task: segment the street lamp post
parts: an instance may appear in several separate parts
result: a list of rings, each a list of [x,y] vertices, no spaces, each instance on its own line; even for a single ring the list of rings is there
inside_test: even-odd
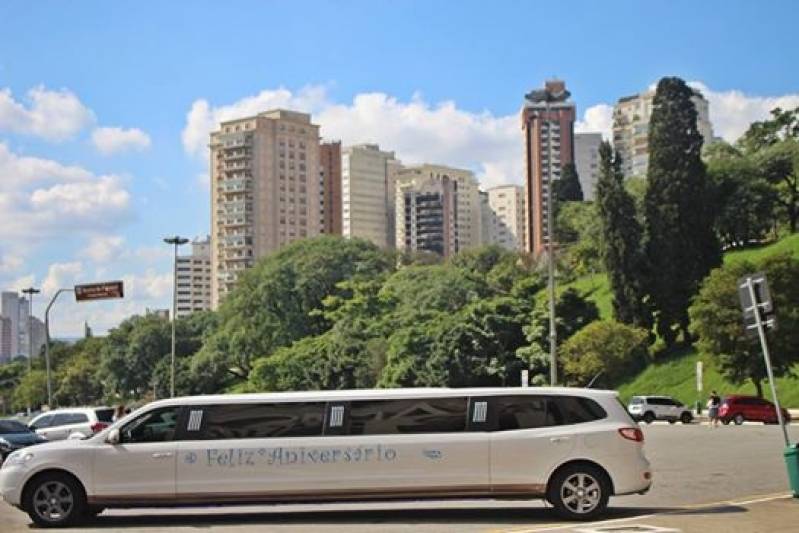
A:
[[[555,301],[554,221],[554,201],[552,171],[552,135],[551,104],[565,102],[570,96],[569,91],[564,88],[557,90],[552,90],[548,88],[530,91],[525,97],[528,101],[534,104],[544,104],[544,117],[542,121],[547,125],[547,203],[548,207],[546,224],[548,237],[546,243],[548,266],[548,290],[550,326],[549,330],[550,350],[550,385],[555,386],[557,382],[557,347]]]
[[[58,289],[48,304],[45,311],[45,351],[46,373],[48,405],[52,407],[52,393],[51,372],[51,368],[49,350],[50,345],[49,322],[49,313],[53,305],[60,294],[64,292],[74,292],[74,289],[63,288]]]
[[[30,287],[21,291],[22,293],[27,295],[29,307],[28,312],[28,374],[30,374],[32,370],[33,345],[32,334],[32,305],[33,295],[40,293],[40,290],[32,287]],[[31,406],[28,404],[28,413],[30,413]]]
[[[189,242],[189,239],[175,235],[174,237],[170,237],[164,238],[164,242],[168,244],[173,245],[174,249],[173,262],[173,295],[171,319],[171,365],[170,388],[170,397],[175,397],[175,391],[176,357],[175,355],[176,335],[176,321],[177,287],[177,257],[178,247]]]

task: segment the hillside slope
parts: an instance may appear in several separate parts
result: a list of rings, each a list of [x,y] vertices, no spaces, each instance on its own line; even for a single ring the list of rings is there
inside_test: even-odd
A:
[[[665,394],[674,396],[687,404],[692,404],[697,400],[695,370],[696,360],[702,360],[704,366],[703,393],[705,398],[712,388],[723,394],[755,394],[754,385],[748,384],[737,386],[725,380],[717,371],[710,356],[701,354],[694,348],[676,354],[666,360],[654,363],[639,374],[618,387],[619,392],[625,401],[632,395],[643,394]],[[576,288],[597,304],[601,318],[612,318],[611,294],[606,274],[599,274],[581,278],[565,286]],[[757,261],[774,254],[788,252],[799,258],[799,234],[794,234],[770,245],[727,253],[724,257],[724,263],[742,261]],[[799,408],[799,365],[794,370],[797,377],[776,379],[780,399],[789,407]]]

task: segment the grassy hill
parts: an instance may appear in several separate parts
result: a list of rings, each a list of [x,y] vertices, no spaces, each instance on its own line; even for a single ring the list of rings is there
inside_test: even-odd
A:
[[[722,394],[740,393],[745,394],[754,394],[755,390],[753,385],[736,386],[726,381],[717,371],[710,356],[700,353],[695,349],[690,349],[675,354],[665,360],[654,363],[638,375],[617,388],[625,401],[631,396],[638,394],[666,394],[674,396],[687,404],[692,404],[697,398],[695,378],[695,369],[696,361],[702,359],[704,368],[703,386],[705,397],[713,388]],[[596,303],[603,319],[612,317],[611,301],[612,297],[606,275],[599,274],[581,278],[563,287],[575,287]],[[729,252],[724,256],[724,263],[730,263],[740,261],[756,261],[774,254],[788,252],[799,258],[799,234],[795,234],[769,245],[737,251]],[[777,384],[780,400],[790,407],[799,408],[799,378],[778,378]],[[799,377],[799,366],[794,371]]]

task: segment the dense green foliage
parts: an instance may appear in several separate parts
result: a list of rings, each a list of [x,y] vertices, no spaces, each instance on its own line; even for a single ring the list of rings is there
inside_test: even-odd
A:
[[[787,254],[769,257],[756,264],[745,261],[728,264],[711,272],[704,282],[701,290],[690,309],[692,327],[699,336],[698,348],[716,358],[719,370],[731,382],[739,384],[748,379],[755,385],[758,395],[762,395],[762,382],[767,376],[759,340],[755,337],[746,335],[742,323],[737,287],[738,280],[747,274],[761,271],[766,274],[777,314],[779,327],[768,334],[773,369],[776,377],[785,375],[799,359],[799,307],[799,260]]]
[[[600,176],[596,186],[597,202],[603,237],[601,255],[613,294],[613,312],[615,319],[623,323],[643,327],[648,331],[652,325],[652,314],[647,301],[645,283],[648,277],[646,262],[642,246],[642,228],[637,218],[635,202],[633,198],[624,187],[620,156],[614,153],[609,143],[603,142],[600,147]]]
[[[645,199],[645,215],[646,251],[649,273],[647,287],[655,313],[656,331],[668,346],[672,346],[681,331],[686,342],[690,343],[688,305],[705,275],[721,262],[721,250],[714,228],[715,204],[701,157],[702,137],[697,128],[697,115],[693,102],[694,91],[678,78],[662,78],[657,86],[649,128],[649,149],[648,186]]]

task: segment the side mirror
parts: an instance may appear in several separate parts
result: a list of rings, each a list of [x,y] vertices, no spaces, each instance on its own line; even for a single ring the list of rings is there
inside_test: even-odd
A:
[[[110,430],[105,440],[108,444],[116,445],[120,443],[120,432],[118,428]]]

